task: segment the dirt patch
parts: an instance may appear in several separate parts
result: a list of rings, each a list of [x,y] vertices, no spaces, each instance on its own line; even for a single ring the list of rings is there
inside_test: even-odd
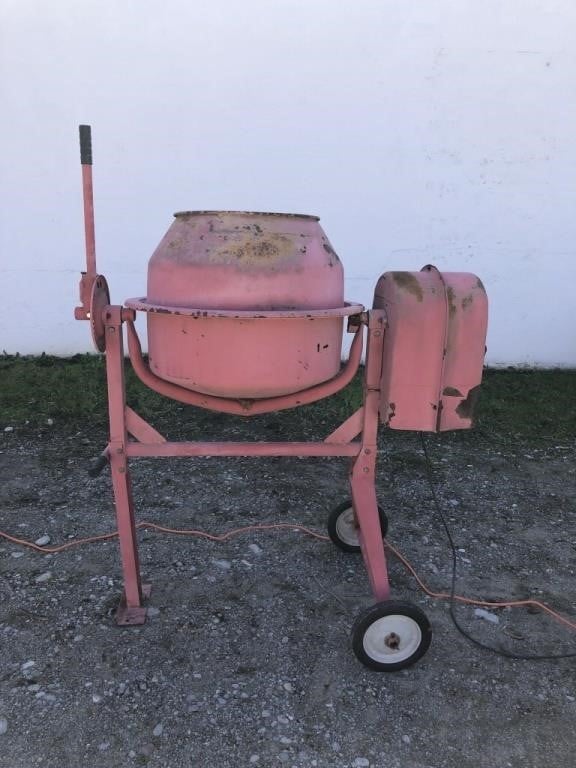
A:
[[[360,609],[372,603],[361,559],[298,533],[249,533],[219,544],[140,531],[143,576],[153,585],[151,617],[143,628],[117,629],[112,616],[122,586],[116,541],[104,542],[45,556],[0,540],[0,767],[5,768],[123,767],[244,766],[455,768],[573,766],[576,675],[575,661],[512,662],[469,645],[453,628],[445,604],[425,597],[398,561],[390,561],[394,597],[414,601],[431,618],[434,634],[430,651],[414,668],[384,676],[361,667],[350,649],[349,630]],[[479,432],[428,438],[439,498],[458,546],[459,592],[488,599],[541,598],[575,620],[576,518],[575,439],[531,440],[495,438]],[[218,531],[264,522],[295,522],[323,532],[327,513],[349,495],[343,460],[256,459],[136,459],[132,464],[137,517],[170,526]],[[0,460],[0,529],[30,541],[47,534],[54,544],[109,531],[115,527],[109,474],[90,480],[85,468],[106,441],[101,427],[67,428],[55,425],[40,430],[20,426],[2,436]],[[382,430],[378,478],[378,499],[390,518],[390,536],[432,588],[449,588],[451,555],[431,501],[424,458],[417,436]],[[168,437],[289,440],[324,436],[331,426],[285,413],[256,418],[248,422],[203,412],[193,423],[176,410],[159,415]],[[576,651],[575,635],[541,614],[522,609],[496,611],[498,624],[475,617],[473,608],[462,606],[457,615],[477,639],[522,653]]]

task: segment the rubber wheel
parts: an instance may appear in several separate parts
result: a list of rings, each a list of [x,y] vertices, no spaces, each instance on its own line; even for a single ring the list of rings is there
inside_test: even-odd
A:
[[[361,663],[373,670],[384,672],[392,672],[404,669],[414,664],[425,654],[430,645],[432,637],[432,628],[424,612],[412,603],[399,601],[386,601],[377,604],[363,612],[357,619],[352,629],[352,643],[354,652]]]
[[[327,530],[330,538],[335,545],[345,552],[361,552],[358,536],[358,528],[355,520],[353,508],[351,500],[346,500],[332,511],[328,517],[327,526]],[[388,530],[388,519],[385,513],[379,505],[378,508],[382,537],[385,538]]]

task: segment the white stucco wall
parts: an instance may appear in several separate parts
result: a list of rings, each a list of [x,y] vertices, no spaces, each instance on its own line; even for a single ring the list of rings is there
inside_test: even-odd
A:
[[[576,365],[576,5],[573,0],[283,0],[164,0],[2,0],[0,7],[1,60],[0,351],[67,354],[91,349],[87,325],[73,321],[77,278],[84,261],[77,124],[93,125],[98,264],[111,283],[114,301],[145,293],[146,262],[176,210],[216,208],[316,213],[346,267],[348,298],[370,303],[375,282],[382,270],[419,268],[430,261],[442,269],[474,271],[485,281],[491,303],[488,361],[493,364]]]

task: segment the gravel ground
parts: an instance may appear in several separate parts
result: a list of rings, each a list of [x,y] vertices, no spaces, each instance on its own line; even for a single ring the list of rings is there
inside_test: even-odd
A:
[[[394,674],[373,673],[358,662],[350,648],[350,628],[359,611],[372,603],[361,558],[293,531],[246,533],[224,543],[140,531],[142,571],[153,587],[149,620],[142,628],[117,629],[112,618],[122,583],[116,541],[91,544],[46,556],[0,539],[0,767],[5,768],[77,768],[216,766],[220,768],[267,767],[372,768],[573,768],[576,745],[576,660],[512,661],[472,646],[453,628],[446,603],[426,598],[397,560],[390,563],[394,597],[413,601],[426,612],[435,630],[430,651],[416,666]],[[459,593],[491,599],[518,599],[534,595],[575,620],[576,502],[575,442],[501,445],[477,433],[428,437],[439,497],[458,547]],[[293,521],[324,532],[327,512],[349,494],[344,460],[250,459],[134,460],[133,477],[137,517],[176,527],[196,527],[216,532],[254,523]],[[47,535],[53,544],[114,530],[114,518],[109,473],[88,479],[85,463],[103,448],[104,436],[55,424],[40,431],[8,431],[0,437],[0,529],[31,541]],[[400,548],[431,587],[446,590],[450,583],[450,550],[431,501],[424,460],[417,435],[383,432],[378,478],[379,499],[390,518],[389,540]],[[504,609],[479,619],[471,606],[457,608],[462,624],[479,640],[520,653],[575,652],[575,634],[534,609]],[[294,440],[289,414],[250,421],[242,435]],[[207,414],[202,425],[207,435],[241,439],[241,426]]]

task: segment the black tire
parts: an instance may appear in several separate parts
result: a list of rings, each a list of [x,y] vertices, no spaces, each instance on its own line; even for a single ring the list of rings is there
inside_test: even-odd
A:
[[[427,617],[421,609],[412,603],[400,601],[385,601],[371,607],[359,615],[352,628],[352,644],[354,652],[360,662],[370,669],[382,672],[392,672],[402,670],[416,663],[428,650],[432,637],[432,629]]]
[[[353,510],[352,501],[348,499],[343,502],[334,509],[330,514],[327,521],[327,528],[328,534],[333,543],[343,551],[348,552],[357,553],[361,550],[357,535],[353,530],[351,519],[353,515]],[[382,508],[378,507],[382,537],[385,538],[388,530],[388,519]]]

